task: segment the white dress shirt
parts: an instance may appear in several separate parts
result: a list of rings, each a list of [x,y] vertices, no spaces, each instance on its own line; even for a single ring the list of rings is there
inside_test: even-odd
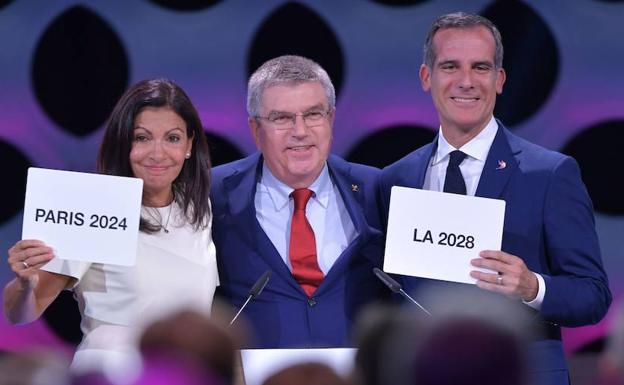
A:
[[[436,151],[432,156],[426,172],[423,189],[437,191],[443,191],[446,174],[446,170],[449,162],[451,152],[458,149],[468,155],[459,166],[465,182],[467,195],[474,196],[477,189],[485,162],[491,146],[497,133],[498,125],[493,116],[484,129],[472,139],[461,147],[457,149],[450,145],[445,138],[441,129],[439,131]],[[540,274],[534,273],[538,281],[538,293],[535,299],[529,302],[522,301],[527,305],[537,310],[540,310],[545,294],[546,288],[544,279]]]
[[[314,232],[315,236],[318,263],[325,276],[342,253],[357,235],[355,228],[342,199],[329,174],[326,163],[319,176],[308,188],[314,192],[306,207],[306,216]],[[289,196],[293,189],[277,179],[270,171],[267,166],[263,163],[262,176],[257,185],[254,203],[258,222],[273,244],[287,266],[292,272],[292,268],[289,258],[289,246],[292,215],[294,208],[294,202]]]

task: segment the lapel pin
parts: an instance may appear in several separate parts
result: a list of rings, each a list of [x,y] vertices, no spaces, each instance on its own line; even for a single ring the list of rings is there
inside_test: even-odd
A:
[[[507,165],[505,161],[503,160],[499,160],[498,163],[498,167],[497,165],[496,170],[500,170],[505,169]]]
[[[359,186],[356,184],[352,184],[351,186],[352,192],[358,192],[359,190]]]

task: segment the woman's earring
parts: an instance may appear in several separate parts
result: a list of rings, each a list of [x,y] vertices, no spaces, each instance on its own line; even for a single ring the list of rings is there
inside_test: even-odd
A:
[[[190,159],[191,155],[190,151],[189,153],[188,151],[185,156],[186,159]]]

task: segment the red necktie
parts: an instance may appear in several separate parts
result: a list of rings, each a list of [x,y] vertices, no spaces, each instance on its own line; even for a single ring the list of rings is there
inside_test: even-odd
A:
[[[305,215],[305,210],[307,203],[312,195],[312,191],[305,188],[295,189],[291,194],[294,200],[294,210],[291,225],[291,232],[289,248],[289,256],[292,268],[292,273],[294,277],[309,297],[311,297],[323,279],[323,273],[318,266],[314,233]]]

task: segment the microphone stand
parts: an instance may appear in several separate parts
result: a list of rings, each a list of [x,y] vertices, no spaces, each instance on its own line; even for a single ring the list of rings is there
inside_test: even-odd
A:
[[[429,316],[432,314],[426,309],[407,293],[403,290],[400,284],[386,273],[380,269],[375,267],[373,270],[374,274],[392,291],[401,295],[405,298],[409,300],[410,302],[418,307]]]
[[[240,308],[228,326],[232,326],[236,320],[250,301],[260,294],[267,284],[271,276],[272,272],[271,270],[266,270],[263,274],[254,284],[250,290],[247,298],[243,305]]]

